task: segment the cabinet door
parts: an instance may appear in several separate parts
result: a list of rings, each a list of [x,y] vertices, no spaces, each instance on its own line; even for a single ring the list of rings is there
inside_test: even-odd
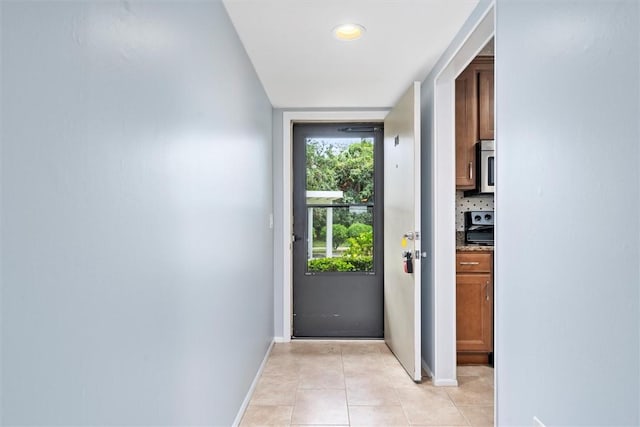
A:
[[[481,70],[478,74],[479,98],[479,139],[484,140],[491,140],[495,139],[495,128],[494,105],[494,74],[493,70]]]
[[[477,140],[478,119],[477,106],[477,83],[475,69],[469,66],[456,80],[455,85],[455,122],[456,168],[456,188],[464,190],[474,189],[476,187],[475,166],[476,157],[475,154],[475,144]]]
[[[457,288],[457,310],[456,315],[457,351],[492,352],[493,332],[493,293],[492,276],[488,274],[456,274]]]

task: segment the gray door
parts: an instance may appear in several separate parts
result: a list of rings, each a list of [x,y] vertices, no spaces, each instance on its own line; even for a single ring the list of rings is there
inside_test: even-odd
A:
[[[315,123],[311,124],[295,124],[293,128],[293,231],[293,337],[346,337],[379,338],[384,335],[383,294],[383,209],[382,190],[383,124],[359,123]]]

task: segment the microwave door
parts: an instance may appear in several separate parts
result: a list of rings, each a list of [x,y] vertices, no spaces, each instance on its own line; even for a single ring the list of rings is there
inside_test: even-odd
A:
[[[488,164],[486,169],[488,173],[487,181],[487,185],[492,188],[495,187],[495,156],[490,156],[487,158]]]
[[[495,155],[491,152],[481,152],[481,161],[480,192],[485,193],[493,193],[495,188]]]

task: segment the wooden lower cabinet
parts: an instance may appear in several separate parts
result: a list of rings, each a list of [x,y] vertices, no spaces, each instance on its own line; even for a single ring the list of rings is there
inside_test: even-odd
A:
[[[457,260],[456,289],[456,323],[458,364],[486,364],[492,362],[493,344],[493,282],[492,263],[493,254],[489,253],[458,253]]]

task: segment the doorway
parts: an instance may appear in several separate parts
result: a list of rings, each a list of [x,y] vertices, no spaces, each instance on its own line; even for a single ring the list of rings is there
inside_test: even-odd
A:
[[[283,286],[282,301],[282,319],[276,318],[276,326],[282,321],[283,337],[276,337],[275,342],[289,342],[293,335],[293,241],[296,237],[293,231],[293,128],[296,123],[363,123],[384,124],[384,164],[394,164],[396,171],[414,170],[413,176],[398,189],[397,194],[405,195],[410,188],[412,192],[408,200],[404,198],[385,198],[385,202],[402,202],[397,208],[406,214],[413,213],[413,218],[403,226],[400,234],[390,236],[391,240],[385,237],[385,242],[391,242],[391,246],[384,244],[385,250],[391,250],[392,256],[384,259],[385,264],[384,275],[391,274],[393,278],[384,278],[383,318],[400,328],[401,334],[386,335],[395,328],[384,326],[385,341],[394,354],[409,356],[411,363],[407,363],[407,357],[397,357],[414,380],[420,381],[420,326],[421,322],[420,297],[420,272],[419,263],[414,264],[413,273],[408,267],[412,262],[406,253],[411,252],[417,262],[420,243],[418,236],[420,212],[420,180],[419,167],[400,167],[400,159],[387,161],[387,147],[391,146],[393,151],[400,151],[406,154],[413,153],[413,160],[404,159],[402,163],[417,165],[420,158],[420,142],[419,83],[415,81],[392,110],[348,111],[298,111],[282,113],[282,131],[283,135],[282,156],[282,206],[284,214],[281,238],[276,243],[276,248],[281,248],[284,255],[281,273]],[[409,328],[403,328],[388,316],[389,309],[398,315]],[[387,291],[400,298],[387,298]],[[392,215],[394,223],[399,221],[398,215]],[[385,191],[388,196],[397,192]],[[393,228],[385,226],[385,233]],[[275,277],[279,275],[277,263]],[[403,272],[403,264],[408,269]],[[391,123],[386,123],[392,117]]]
[[[455,79],[494,35],[494,8],[491,4],[477,19],[476,25],[468,30],[468,36],[462,40],[446,64],[435,76],[433,82],[433,124],[427,129],[432,134],[433,142],[430,149],[428,163],[432,170],[428,187],[432,195],[427,200],[427,219],[432,237],[428,249],[434,255],[428,260],[426,285],[431,295],[431,300],[426,309],[432,311],[429,327],[433,330],[433,335],[423,345],[430,351],[425,362],[430,369],[434,384],[440,386],[457,386],[456,345],[456,243],[455,235],[456,221],[455,179]],[[499,344],[496,339],[496,349]]]
[[[381,123],[298,123],[293,125],[292,159],[293,163],[293,337],[338,337],[381,338],[384,332],[383,291],[383,254],[382,151],[383,131]]]

